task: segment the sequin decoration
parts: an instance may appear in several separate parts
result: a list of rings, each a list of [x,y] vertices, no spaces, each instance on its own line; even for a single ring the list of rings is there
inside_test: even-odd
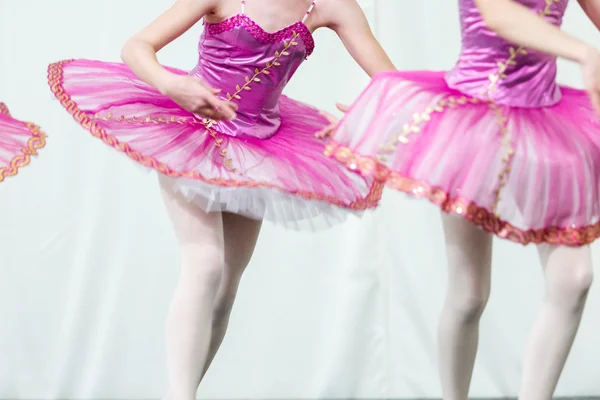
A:
[[[571,226],[564,228],[553,227],[536,229],[523,230],[503,220],[493,212],[468,199],[458,196],[454,197],[443,189],[423,180],[417,180],[403,176],[389,169],[372,157],[364,156],[354,153],[352,149],[332,141],[327,146],[325,154],[348,166],[356,165],[355,171],[365,177],[374,176],[377,180],[385,181],[387,186],[396,190],[409,194],[414,197],[426,199],[447,213],[459,215],[488,232],[508,240],[525,245],[532,243],[536,244],[547,243],[553,245],[582,246],[591,243],[600,236],[600,222],[584,226]]]
[[[490,83],[484,96],[488,99],[492,111],[496,115],[499,127],[502,144],[505,150],[505,154],[501,160],[503,167],[502,171],[498,177],[498,183],[494,191],[494,202],[492,206],[492,210],[497,216],[497,209],[501,199],[501,191],[506,184],[511,170],[511,166],[515,151],[510,133],[506,125],[507,119],[501,107],[494,104],[492,98],[492,94],[496,91],[498,82],[506,77],[506,72],[509,67],[517,65],[517,57],[520,55],[526,55],[528,50],[523,46],[509,48],[509,56],[505,62],[498,62],[498,71],[489,77]],[[553,4],[562,0],[545,0],[545,7],[537,14],[542,17],[549,15]]]
[[[9,162],[7,167],[0,168],[0,183],[7,177],[17,175],[19,169],[29,164],[31,160],[31,156],[38,155],[37,151],[46,146],[46,134],[41,131],[40,127],[32,123],[27,123],[27,129],[31,132],[32,136],[28,139],[26,147],[21,149],[22,154],[17,155]],[[0,103],[0,110],[2,114],[9,115],[8,107],[2,103]]]
[[[315,43],[312,34],[306,25],[301,20],[275,32],[267,32],[255,22],[245,14],[238,14],[220,22],[214,23],[205,23],[207,32],[212,35],[219,34],[233,29],[237,27],[242,27],[247,31],[258,41],[265,44],[272,44],[279,43],[297,32],[304,43],[306,47],[306,57],[310,56],[314,50]]]
[[[430,120],[433,113],[440,113],[444,112],[446,108],[454,108],[458,106],[462,106],[468,104],[477,104],[481,102],[479,99],[463,96],[457,97],[451,96],[441,100],[433,106],[427,107],[425,111],[421,113],[415,113],[413,116],[413,121],[404,125],[403,130],[400,134],[396,136],[389,142],[382,145],[378,154],[379,161],[384,162],[386,159],[386,155],[392,154],[395,151],[398,144],[406,144],[409,142],[408,135],[420,133],[423,126]]]
[[[226,102],[230,102],[236,99],[241,99],[241,92],[251,90],[251,85],[256,82],[260,82],[259,75],[269,75],[272,68],[280,65],[279,61],[281,57],[288,56],[290,47],[298,45],[297,39],[299,34],[292,30],[292,38],[284,42],[284,48],[280,51],[276,51],[274,59],[266,64],[262,69],[256,68],[253,76],[246,76],[244,85],[236,85],[236,91],[232,94],[228,92]],[[212,128],[217,122],[210,119],[204,119],[203,122],[208,132],[215,140],[215,144],[219,149],[219,153],[224,159],[224,166],[233,172],[238,172],[232,165],[233,160],[227,156],[227,149],[221,147],[222,139],[217,138],[217,133]]]

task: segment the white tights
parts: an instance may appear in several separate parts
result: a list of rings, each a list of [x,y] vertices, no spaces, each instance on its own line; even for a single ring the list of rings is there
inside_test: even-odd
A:
[[[166,340],[168,383],[167,400],[194,400],[200,382],[218,350],[224,337],[242,273],[250,260],[259,234],[261,223],[238,215],[225,213],[207,213],[187,201],[179,194],[174,193],[167,185],[161,182],[161,189],[165,204],[173,224],[180,246],[182,263],[181,274],[171,304],[166,325]]]
[[[444,400],[467,400],[478,343],[479,322],[490,293],[492,236],[475,227],[472,223],[458,217],[444,214],[443,219],[449,268],[448,291],[438,330],[439,366]],[[546,284],[546,295],[531,332],[525,354],[520,395],[520,400],[550,400],[554,391],[576,334],[581,318],[588,291],[592,282],[591,260],[589,247],[544,246],[538,247]]]

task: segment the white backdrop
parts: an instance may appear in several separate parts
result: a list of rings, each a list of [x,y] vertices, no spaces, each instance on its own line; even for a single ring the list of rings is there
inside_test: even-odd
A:
[[[48,145],[30,167],[0,186],[0,398],[9,399],[159,399],[164,387],[163,321],[177,276],[179,258],[173,234],[159,198],[156,181],[79,127],[52,97],[44,77],[48,62],[78,57],[117,61],[123,41],[170,5],[171,1],[77,0],[0,0],[0,100],[6,101],[16,117],[37,121],[49,135]],[[436,366],[435,329],[444,294],[445,258],[439,214],[433,206],[389,192],[378,212],[317,234],[286,232],[267,224],[260,238],[257,251],[242,284],[229,333],[214,365],[200,389],[201,398],[249,398],[440,397]],[[517,394],[525,338],[544,291],[535,249],[497,241],[495,249],[492,297],[483,321],[480,350],[472,390],[472,396],[507,396]],[[456,1],[364,0],[362,4],[385,48],[399,68],[450,68],[460,48]],[[330,110],[336,100],[350,101],[368,81],[365,75],[354,65],[332,33],[318,31],[316,52],[292,81],[286,93]],[[600,297],[593,288],[582,327],[558,390],[560,395],[600,395],[599,367]],[[159,55],[162,62],[185,69],[194,66],[200,25]],[[573,3],[564,28],[595,41],[600,37]],[[561,81],[579,86],[578,66],[561,64]],[[593,256],[599,261],[597,244]]]

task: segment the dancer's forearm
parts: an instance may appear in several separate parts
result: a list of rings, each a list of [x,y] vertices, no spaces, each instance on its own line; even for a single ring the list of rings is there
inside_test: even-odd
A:
[[[544,52],[551,55],[576,61],[581,63],[593,49],[590,45],[562,31],[557,27],[545,20],[542,16],[534,14],[530,9],[512,0],[476,0],[484,21],[489,28],[505,39],[522,46]]]
[[[323,13],[327,14],[327,22],[329,27],[336,32],[347,50],[352,57],[368,75],[372,77],[377,73],[396,70],[396,68],[380,44],[375,37],[369,25],[367,18],[356,0],[336,0],[323,7]]]
[[[160,65],[156,56],[157,52],[180,36],[200,20],[216,6],[216,0],[177,0],[171,7],[151,23],[127,41],[123,47],[121,53],[122,59],[140,79],[164,93],[166,92],[173,75]]]

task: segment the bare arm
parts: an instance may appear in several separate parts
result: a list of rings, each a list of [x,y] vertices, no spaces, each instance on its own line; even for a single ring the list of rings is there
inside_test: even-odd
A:
[[[322,11],[328,27],[335,31],[352,57],[370,77],[380,72],[391,71],[396,70],[395,66],[374,36],[371,30],[365,15],[356,0],[331,0],[327,2],[323,2]]]
[[[215,96],[221,90],[212,88],[200,79],[188,76],[180,76],[173,74],[162,67],[157,60],[156,53],[165,46],[183,34],[207,14],[214,11],[220,0],[177,0],[173,6],[145,28],[127,41],[122,50],[122,59],[138,77],[172,99],[184,109],[192,113],[217,120],[226,119],[234,119],[237,106],[232,103],[224,102]]]
[[[600,0],[577,0],[582,8],[592,23],[600,30]]]
[[[588,44],[562,31],[547,21],[541,16],[535,14],[528,8],[512,0],[475,0],[478,7],[487,26],[503,38],[516,44],[531,48],[556,56],[579,62],[583,62],[590,51],[594,51]]]
[[[335,31],[352,57],[370,77],[382,72],[395,71],[396,68],[373,34],[365,15],[356,0],[332,0],[321,3],[326,6],[320,8],[323,12],[326,26]],[[315,134],[320,138],[329,137],[336,128],[339,121],[336,117],[328,113],[322,113],[331,124]],[[337,109],[345,113],[349,107],[345,105],[337,104]]]
[[[159,64],[156,54],[161,49],[184,33],[216,7],[218,0],[177,0],[174,5],[150,24],[128,40],[123,47],[121,54],[122,59],[132,70],[138,76],[147,83],[160,91],[164,94],[172,75]]]

